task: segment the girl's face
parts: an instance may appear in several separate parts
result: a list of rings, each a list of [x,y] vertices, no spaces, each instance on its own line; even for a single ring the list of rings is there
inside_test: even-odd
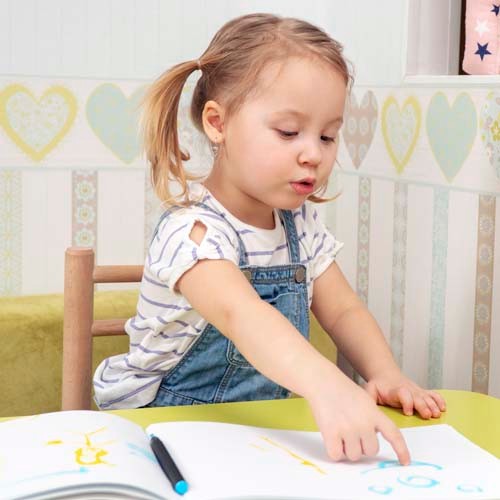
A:
[[[256,95],[247,99],[240,109],[223,124],[223,145],[211,174],[207,180],[206,185],[231,213],[241,220],[258,227],[274,227],[272,208],[293,209],[300,207],[308,196],[325,184],[331,172],[336,157],[346,95],[346,86],[341,75],[323,63],[313,59],[293,58],[282,65],[271,65],[263,70],[258,82],[259,87]]]

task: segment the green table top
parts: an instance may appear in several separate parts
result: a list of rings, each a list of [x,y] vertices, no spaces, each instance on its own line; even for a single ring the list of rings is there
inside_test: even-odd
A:
[[[318,430],[306,400],[300,398],[283,400],[229,403],[219,404],[109,411],[120,415],[145,427],[150,424],[163,421],[179,421],[183,420],[198,421],[215,421],[284,429],[309,430]],[[416,416],[404,416],[400,410],[382,407],[382,411],[387,415],[400,427],[405,427],[441,424],[449,424],[469,439],[500,459],[500,399],[478,393],[463,391],[439,390],[447,402],[447,411],[438,419],[425,420]]]

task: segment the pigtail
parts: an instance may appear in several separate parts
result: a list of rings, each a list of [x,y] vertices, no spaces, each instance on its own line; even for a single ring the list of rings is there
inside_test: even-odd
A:
[[[189,152],[181,150],[178,137],[177,118],[180,99],[183,88],[189,75],[199,68],[199,61],[188,61],[174,66],[165,72],[150,86],[143,99],[141,104],[143,108],[140,125],[142,134],[143,144],[147,159],[151,166],[151,181],[155,192],[161,201],[167,206],[176,203],[183,205],[189,204],[188,181],[200,178],[184,170],[183,162],[188,161],[190,157]],[[180,194],[172,194],[169,183],[173,180],[179,183],[181,190]]]
[[[340,192],[331,197],[323,197],[323,196],[326,191],[328,187],[328,181],[315,193],[314,193],[307,198],[308,201],[319,204],[331,201],[333,201],[339,197],[341,193]]]
[[[317,190],[311,195],[306,199],[309,201],[314,203],[318,203],[318,204],[336,200],[342,193],[342,190],[333,196],[329,197],[322,197],[326,192],[328,188],[328,184],[329,180],[327,179],[325,183]],[[337,164],[341,171],[342,167],[337,158],[335,162]]]

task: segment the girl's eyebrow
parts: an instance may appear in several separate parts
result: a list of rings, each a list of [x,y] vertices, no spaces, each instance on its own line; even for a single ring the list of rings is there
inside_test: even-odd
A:
[[[277,111],[272,114],[277,116],[284,115],[291,115],[296,116],[299,118],[303,118],[303,119],[308,117],[306,114],[294,109],[286,109],[278,111]],[[342,124],[343,122],[343,118],[341,115],[330,120],[326,123],[326,125],[335,124]]]

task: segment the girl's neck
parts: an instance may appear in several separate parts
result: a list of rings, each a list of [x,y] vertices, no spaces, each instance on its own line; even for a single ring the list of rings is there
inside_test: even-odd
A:
[[[244,199],[245,195],[240,192],[232,186],[226,186],[213,176],[213,171],[202,184],[210,191],[210,192],[220,204],[239,220],[249,225],[263,229],[275,229],[274,212],[272,208],[261,204],[257,201],[248,198]]]

